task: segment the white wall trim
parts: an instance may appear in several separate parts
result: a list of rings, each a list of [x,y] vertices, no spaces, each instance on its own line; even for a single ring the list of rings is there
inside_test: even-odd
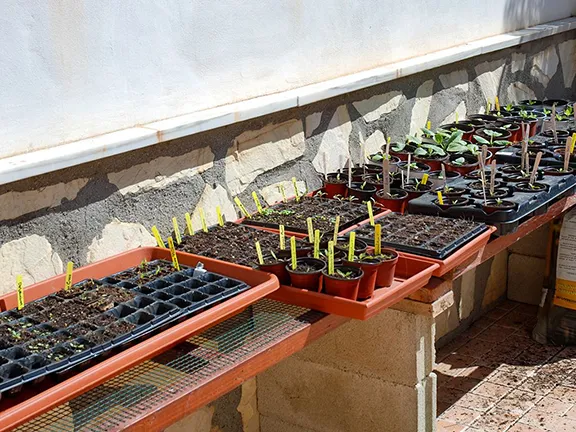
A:
[[[1,159],[0,160],[0,184],[5,184],[122,153],[239,122],[287,109],[305,105],[393,80],[397,78],[417,73],[484,54],[576,29],[576,16],[532,27],[483,39],[403,61],[296,89],[159,121],[95,137]]]

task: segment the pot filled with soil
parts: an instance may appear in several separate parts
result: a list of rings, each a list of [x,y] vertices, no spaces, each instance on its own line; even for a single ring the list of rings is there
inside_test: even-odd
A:
[[[370,200],[377,190],[375,186],[368,183],[364,181],[365,182],[352,182],[350,186],[347,186],[347,197],[354,197],[361,202],[365,202]]]
[[[466,124],[466,121],[462,123],[457,123],[447,124],[439,126],[439,129],[441,129],[452,132],[458,130],[463,132],[462,139],[466,140],[470,140],[474,134],[475,128],[469,124]]]
[[[515,185],[515,190],[519,192],[528,192],[533,193],[546,191],[547,189],[547,185],[542,183],[536,183],[538,182],[532,183],[532,184],[527,181],[525,182],[520,182]]]
[[[382,152],[378,152],[367,157],[373,163],[365,164],[366,170],[370,173],[377,173],[382,174],[382,162],[384,157]],[[396,170],[396,165],[401,161],[398,157],[393,155],[389,155],[389,170],[392,172]]]
[[[324,181],[324,191],[328,198],[332,198],[337,195],[344,197],[346,194],[347,190],[348,176],[344,174],[340,173],[330,173]]]
[[[491,214],[498,211],[512,210],[516,208],[516,204],[512,202],[499,199],[491,199],[481,206],[483,210],[486,214]]]
[[[372,174],[367,174],[363,177],[363,181],[367,184],[376,188],[376,192],[383,188],[383,179],[381,174],[375,173],[370,173]]]
[[[502,199],[509,196],[510,194],[509,190],[507,189],[501,188],[503,189],[494,189],[494,191],[492,195],[489,190],[490,189],[486,189],[485,194],[486,192],[486,198],[489,199]],[[476,191],[471,194],[473,198],[480,199],[484,199],[484,193],[480,190],[481,191]]]
[[[420,162],[410,162],[410,178],[414,178],[421,179],[423,175],[430,172],[431,170],[430,166],[424,163]],[[407,161],[403,161],[398,164],[398,169],[404,172],[404,177],[407,178],[408,165]]]
[[[483,128],[492,123],[485,120],[479,119],[466,119],[462,121],[460,123],[473,127],[474,129],[478,129]]]
[[[429,177],[432,181],[434,184],[443,182],[444,178],[441,170],[437,171],[432,171],[429,173]],[[455,180],[460,178],[461,176],[458,172],[452,171],[447,171],[445,172],[446,176],[446,183],[449,183],[454,181]]]
[[[487,114],[475,114],[471,115],[468,115],[468,118],[472,120],[478,120],[483,121],[486,123],[493,123],[499,120],[500,118],[496,116]]]
[[[336,249],[334,251],[334,261],[336,265],[337,265],[341,264],[344,259],[345,259],[347,254],[344,251]],[[326,249],[320,249],[319,252],[319,259],[326,263],[328,262],[328,250]],[[308,257],[313,258],[313,251],[312,251],[308,253]]]
[[[391,188],[389,194],[386,194],[383,189],[379,190],[375,195],[375,200],[386,208],[394,212],[402,213],[404,210],[405,204],[408,199],[409,193],[401,189]]]
[[[364,168],[360,166],[356,166],[351,169],[352,175],[352,181],[355,182],[361,182],[362,180],[362,178],[365,173],[365,172]]]
[[[461,175],[465,175],[470,172],[478,168],[478,158],[470,154],[456,154],[450,156],[449,160],[445,163],[445,167],[446,171],[453,171],[457,172]]]
[[[510,134],[509,138],[498,138],[501,140],[505,139],[514,142],[518,142],[522,141],[523,133],[521,128],[520,123],[515,120],[514,121],[515,117],[511,117],[510,119],[504,119],[495,123],[496,129],[501,129],[505,130]]]
[[[563,167],[545,167],[544,169],[544,173],[545,175],[558,176],[565,176],[574,174],[574,169],[570,167],[566,170],[565,171]]]
[[[448,186],[447,184],[447,186],[439,188],[436,190],[442,192],[442,195],[447,197],[450,198],[459,197],[467,193],[468,191],[466,188],[462,187],[456,187]]]
[[[553,106],[555,106],[557,110],[557,112],[563,111],[564,108],[568,105],[568,101],[567,100],[559,99],[547,99],[543,101],[542,105],[547,108],[551,110]]]
[[[291,285],[295,287],[317,292],[321,290],[321,276],[326,267],[326,263],[320,259],[305,257],[307,258],[298,258],[296,269],[292,269],[291,263],[285,265],[285,267],[290,276]]]
[[[335,250],[343,251],[347,257],[349,246],[349,239],[346,237],[337,237],[337,243],[333,246],[335,246]],[[355,246],[354,251],[354,255],[359,255],[366,252],[367,247],[368,247],[366,243],[362,240],[356,239],[354,245]]]
[[[417,147],[411,144],[401,143],[392,143],[390,146],[390,155],[397,157],[401,161],[407,161],[408,155],[413,153]],[[386,146],[382,146],[382,151],[384,152]]]
[[[424,184],[418,181],[411,180],[410,183],[405,185],[403,190],[408,193],[408,200],[414,199],[419,197],[424,194],[430,192],[432,189],[432,185],[428,183]]]
[[[290,277],[286,269],[287,258],[282,258],[274,254],[275,255],[269,254],[271,255],[264,255],[263,258],[264,264],[258,264],[257,267],[259,270],[271,273],[277,276],[281,284],[288,284],[290,280]]]
[[[557,130],[556,132],[557,138],[559,139],[559,143],[561,139],[565,142],[566,142],[566,140],[570,135],[569,131],[565,130]],[[554,138],[554,134],[552,130],[550,129],[545,131],[541,132],[541,135],[547,138]]]
[[[531,109],[540,108],[543,106],[543,102],[541,100],[533,99],[525,99],[527,100],[522,100],[518,102],[518,106],[519,106],[526,109]]]
[[[385,287],[389,287],[393,284],[396,266],[398,261],[399,256],[397,252],[393,249],[383,248],[380,254],[374,256],[378,258],[383,262],[379,266],[376,282],[376,288]]]
[[[488,189],[489,185],[488,180],[487,178],[487,182],[485,186],[483,184],[481,180],[477,180],[468,184],[468,187],[473,190],[480,190],[480,191],[485,188]],[[496,188],[503,186],[503,183],[500,181],[495,181],[494,184]]]
[[[442,164],[448,159],[448,155],[428,155],[424,156],[415,156],[414,158],[416,162],[419,162],[429,166],[431,171],[437,171],[441,170]]]
[[[340,265],[342,266],[335,266],[334,270],[336,271],[331,276],[326,269],[323,271],[324,291],[329,295],[341,297],[353,300],[357,300],[360,282],[364,272],[359,268]]]
[[[433,201],[437,206],[444,210],[447,210],[453,207],[460,207],[465,206],[469,204],[469,199],[463,197],[459,197],[451,198],[446,197],[443,204],[440,204],[439,200],[437,198]]]
[[[380,259],[368,254],[364,253],[353,257],[353,261],[344,260],[343,264],[344,266],[360,268],[363,272],[363,275],[360,281],[357,297],[360,300],[370,298],[373,294],[375,288],[378,271],[382,262]]]

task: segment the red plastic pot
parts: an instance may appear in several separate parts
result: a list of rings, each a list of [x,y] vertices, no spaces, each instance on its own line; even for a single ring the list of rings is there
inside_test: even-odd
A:
[[[403,213],[406,203],[408,199],[408,193],[400,189],[390,189],[390,193],[398,196],[394,198],[385,198],[383,190],[378,191],[375,195],[375,200],[386,208],[394,212]]]
[[[286,270],[286,260],[280,260],[276,262],[268,264],[259,264],[258,267],[259,270],[274,274],[279,280],[281,284],[288,284],[290,280],[290,276]]]
[[[285,268],[289,275],[291,283],[291,285],[295,287],[319,292],[321,289],[321,276],[326,267],[326,263],[320,259],[305,257],[307,258],[299,258],[296,263],[305,263],[312,266],[317,269],[313,272],[299,272],[291,269],[291,264],[286,264]]]
[[[420,184],[418,187],[418,189],[416,189],[416,184],[410,184],[405,186],[403,190],[408,193],[408,200],[414,199],[419,197],[431,191],[433,187],[429,184],[424,184],[426,185]]]
[[[363,276],[363,272],[361,269],[354,267],[340,266],[336,266],[336,269],[347,272],[351,271],[355,273],[355,277],[351,279],[343,279],[328,274],[327,270],[323,270],[324,290],[329,295],[356,300],[358,296],[360,281]]]
[[[455,123],[451,124],[442,125],[438,128],[448,131],[450,131],[453,129],[457,129],[463,132],[463,134],[462,138],[465,140],[470,140],[472,137],[474,133],[475,129],[474,127],[466,124],[458,123]]]
[[[472,171],[476,170],[479,164],[478,163],[473,156],[469,157],[465,155],[464,156],[460,155],[455,155],[450,157],[450,160],[445,163],[445,167],[446,171],[452,171],[457,172],[462,175],[465,175]],[[460,157],[464,157],[469,163],[462,165],[456,165],[452,164],[451,160],[453,157],[456,158]]]
[[[367,249],[367,244],[363,241],[359,239],[356,239],[355,242],[354,255],[358,255],[365,252]],[[335,251],[338,250],[343,251],[346,255],[345,254],[346,258],[348,254],[348,249],[347,245],[346,247],[341,246],[342,242],[348,242],[349,238],[347,237],[339,237],[337,238],[337,242],[335,245]]]
[[[448,156],[446,156],[442,158],[438,158],[430,159],[432,158],[415,157],[415,161],[423,163],[429,166],[432,171],[441,171],[442,165],[448,158]]]
[[[399,254],[395,250],[391,249],[382,249],[381,252],[383,254],[387,254],[394,255],[394,258],[387,260],[383,260],[379,267],[376,282],[376,287],[380,288],[383,287],[387,287],[391,286],[394,281],[395,270],[399,259]]]
[[[357,299],[361,300],[369,298],[373,295],[375,289],[378,272],[382,261],[378,259],[374,259],[374,262],[368,262],[344,261],[343,266],[354,267],[363,270],[363,275],[360,281],[358,290]]]

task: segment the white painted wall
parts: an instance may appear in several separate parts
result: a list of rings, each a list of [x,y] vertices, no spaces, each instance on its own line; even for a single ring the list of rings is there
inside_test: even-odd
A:
[[[576,11],[574,0],[376,0],[200,0],[3,0],[0,4],[0,158],[158,120],[318,82],[512,30],[569,16]]]

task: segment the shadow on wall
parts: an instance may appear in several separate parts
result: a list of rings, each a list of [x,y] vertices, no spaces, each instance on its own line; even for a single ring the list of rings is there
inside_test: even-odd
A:
[[[507,0],[506,2],[504,18],[504,26],[503,31],[507,32],[525,28],[534,25],[544,19],[544,21],[551,21],[548,19],[543,18],[548,14],[544,12],[546,7],[550,8],[551,6],[552,0]],[[576,9],[571,12],[576,12]]]

